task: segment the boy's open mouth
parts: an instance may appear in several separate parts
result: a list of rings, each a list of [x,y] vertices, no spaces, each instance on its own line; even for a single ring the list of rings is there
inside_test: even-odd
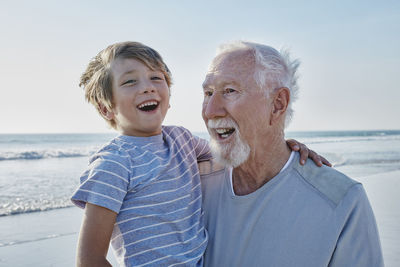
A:
[[[149,112],[155,110],[158,106],[159,104],[160,103],[154,100],[150,100],[152,101],[148,101],[140,104],[136,107],[142,111]]]
[[[216,128],[215,130],[218,135],[221,139],[224,139],[228,137],[234,133],[235,132],[235,128]]]

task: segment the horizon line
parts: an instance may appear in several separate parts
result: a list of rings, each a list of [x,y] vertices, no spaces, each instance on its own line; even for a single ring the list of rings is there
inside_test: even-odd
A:
[[[13,135],[32,134],[32,135],[39,134],[37,135],[44,134],[72,134],[70,135],[77,134],[120,134],[119,132],[115,131],[110,131],[108,132],[0,132],[0,135]],[[362,129],[340,130],[292,130],[284,131],[288,133],[299,132],[347,132],[362,131],[366,132],[383,131],[400,131],[400,127],[399,129]],[[192,131],[190,132],[197,133],[209,133],[206,131]]]

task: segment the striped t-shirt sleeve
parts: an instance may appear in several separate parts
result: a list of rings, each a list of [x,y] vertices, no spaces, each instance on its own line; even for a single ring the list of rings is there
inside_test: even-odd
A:
[[[212,159],[211,151],[209,145],[208,141],[197,136],[193,135],[192,136],[192,143],[194,147],[196,155],[197,160],[198,162],[205,161]]]
[[[81,183],[79,187],[73,195],[71,199],[73,203],[79,207],[84,208],[86,203],[90,203],[96,205],[109,209],[117,213],[119,213],[123,200],[127,193],[131,174],[131,169],[128,155],[125,156],[118,151],[104,151],[98,153],[92,157],[88,169],[83,174],[80,179]]]

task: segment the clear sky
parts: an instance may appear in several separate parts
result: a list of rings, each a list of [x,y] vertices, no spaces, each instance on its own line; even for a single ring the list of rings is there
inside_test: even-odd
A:
[[[141,1],[40,1],[0,1],[0,94],[1,133],[90,132],[106,132],[110,131],[91,105],[85,102],[82,89],[78,87],[78,80],[90,59],[111,43],[129,40],[143,42],[159,51],[172,71],[174,82],[172,89],[171,107],[164,124],[182,125],[193,131],[205,131],[201,115],[202,91],[201,85],[208,67],[219,44],[239,39],[263,43],[278,48],[290,48],[292,56],[301,59],[299,100],[294,104],[295,116],[288,130],[339,130],[400,129],[400,1],[343,1],[217,1],[163,0]]]

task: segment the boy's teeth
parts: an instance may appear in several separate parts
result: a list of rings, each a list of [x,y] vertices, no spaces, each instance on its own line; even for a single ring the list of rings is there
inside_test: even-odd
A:
[[[150,102],[146,102],[144,103],[139,105],[138,108],[142,108],[146,106],[155,105],[157,105],[157,102],[155,101],[148,101]]]

